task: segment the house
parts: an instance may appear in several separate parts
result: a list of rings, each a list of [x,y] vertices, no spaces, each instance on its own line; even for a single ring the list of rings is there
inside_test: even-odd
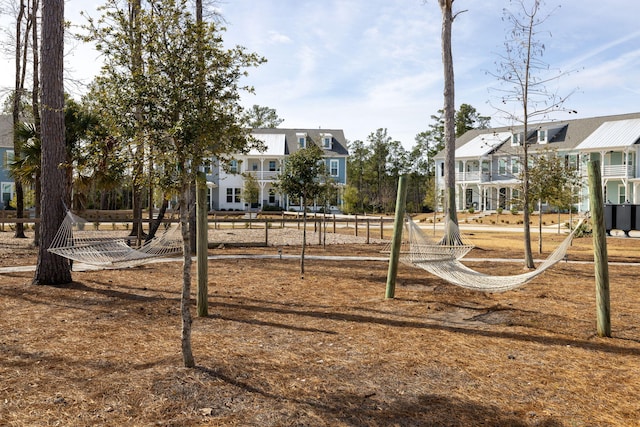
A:
[[[330,204],[333,209],[340,209],[342,202],[342,191],[347,181],[347,143],[342,130],[330,129],[296,129],[263,128],[251,130],[252,137],[262,142],[262,150],[253,149],[245,154],[237,154],[226,166],[212,160],[213,167],[207,171],[207,180],[209,184],[209,210],[246,210],[251,207],[264,209],[299,209],[298,200],[288,200],[284,194],[280,194],[274,186],[278,175],[286,166],[286,160],[289,155],[312,144],[318,145],[324,151],[324,161],[329,175],[336,185],[336,192]],[[255,178],[259,188],[259,202],[255,205],[250,207],[243,197],[243,191],[248,175]]]
[[[13,163],[14,155],[13,130],[13,125],[12,116],[4,114],[0,116],[0,157],[2,162],[2,166],[0,169],[0,195],[2,203],[0,209],[5,209],[9,206],[9,202],[15,197],[15,184],[13,179],[9,173],[9,166],[12,161]]]
[[[611,203],[640,203],[640,170],[637,159],[640,152],[640,113],[628,114],[530,124],[528,134],[524,135],[522,126],[470,130],[457,139],[455,154],[456,201],[458,210],[470,209],[481,210],[511,209],[518,198],[522,165],[522,143],[526,141],[529,155],[534,156],[552,151],[565,158],[565,164],[576,168],[581,178],[580,188],[576,190],[579,199],[574,207],[581,212],[589,210],[587,169],[589,161],[595,160],[600,161],[604,199]],[[441,194],[444,190],[444,151],[435,156],[436,170],[436,187]]]

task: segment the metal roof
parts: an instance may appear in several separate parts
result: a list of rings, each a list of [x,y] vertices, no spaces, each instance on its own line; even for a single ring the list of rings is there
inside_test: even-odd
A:
[[[484,133],[475,137],[465,144],[457,148],[455,152],[455,158],[468,158],[472,157],[475,158],[485,156],[511,138],[511,132],[494,132],[492,133]]]
[[[594,132],[584,139],[581,143],[577,145],[576,149],[583,150],[599,150],[605,148],[621,148],[633,145],[640,140],[640,119],[627,119],[629,120],[608,121],[601,124]]]
[[[266,134],[262,133],[252,133],[253,137],[263,142],[266,149],[265,151],[260,151],[256,149],[252,149],[249,153],[251,155],[284,156],[285,154],[285,145],[286,141],[285,134],[283,133]]]

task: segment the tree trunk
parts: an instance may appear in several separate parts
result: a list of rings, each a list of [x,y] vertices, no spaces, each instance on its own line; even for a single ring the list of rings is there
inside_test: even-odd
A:
[[[24,0],[21,0],[16,21],[16,31],[15,72],[15,89],[13,99],[13,128],[16,129],[21,117],[21,104],[24,86],[23,69],[26,65],[23,61],[22,49],[27,49],[27,43],[22,44],[22,26],[25,13],[25,7]],[[16,216],[18,219],[23,218],[24,200],[23,187],[20,179],[16,177],[14,180],[15,185],[16,205]],[[23,223],[17,222],[14,237],[19,238],[25,238]],[[14,154],[16,161],[21,154],[21,147],[14,131]],[[25,42],[27,37],[25,34]]]
[[[148,241],[154,238],[157,231],[163,219],[165,214],[168,207],[168,199],[165,197],[161,206],[158,213],[158,216],[150,222],[149,231],[147,235],[145,240]]]
[[[144,234],[142,224],[142,211],[143,207],[142,198],[142,176],[144,172],[144,158],[145,146],[142,133],[137,126],[135,135],[136,141],[136,150],[134,160],[132,186],[132,198],[133,222],[130,236],[136,237],[138,243],[143,240]],[[132,55],[132,74],[135,82],[137,82],[142,72],[142,37],[139,27],[139,16],[141,8],[141,0],[132,0],[130,3],[130,24],[134,32],[134,43]],[[135,120],[140,124],[143,119],[141,109],[137,104],[134,108],[134,114]]]
[[[65,215],[62,202],[65,198],[66,178],[65,170],[59,167],[66,161],[64,113],[63,61],[64,51],[64,0],[45,0],[43,4],[42,23],[42,136],[41,171],[42,175],[41,224],[41,240],[39,248],[37,265],[33,283],[39,285],[56,285],[70,283],[72,279],[68,261],[47,251]]]
[[[444,103],[443,107],[444,127],[445,157],[445,194],[444,207],[447,220],[446,225],[445,235],[448,240],[452,240],[452,232],[451,227],[458,224],[456,208],[455,154],[455,105],[454,74],[451,42],[453,17],[452,6],[453,0],[440,0],[440,4],[442,12],[442,29],[441,33],[442,41],[442,55],[444,74]]]
[[[524,162],[523,163],[523,186],[524,210],[523,214],[524,226],[524,242],[525,268],[530,269],[535,268],[531,246],[530,219],[529,210],[530,206],[528,145],[527,137],[528,135],[529,106],[528,104],[529,86],[531,60],[531,46],[533,34],[533,16],[532,14],[528,32],[528,39],[525,71],[524,86],[522,99],[523,105],[523,126],[524,134],[522,139],[523,143]]]
[[[40,106],[39,96],[40,90],[40,81],[39,77],[40,67],[39,60],[40,56],[38,51],[39,47],[38,31],[37,18],[40,7],[39,0],[32,0],[32,14],[33,18],[32,31],[32,52],[33,74],[32,105],[35,130],[36,134],[36,138],[41,139]],[[40,172],[35,178],[35,218],[41,218],[41,208],[40,201],[41,191]],[[40,240],[40,225],[37,221],[34,226],[34,244],[38,247]]]
[[[182,187],[180,206],[180,213],[181,231],[183,242],[183,270],[182,275],[183,281],[181,297],[181,316],[182,320],[181,339],[181,346],[184,366],[190,368],[196,367],[192,351],[191,339],[192,321],[192,316],[190,310],[191,300],[190,302],[191,286],[191,270],[192,262],[190,242],[189,223],[189,212],[192,210],[187,202],[189,198],[190,186],[191,185],[187,184]]]

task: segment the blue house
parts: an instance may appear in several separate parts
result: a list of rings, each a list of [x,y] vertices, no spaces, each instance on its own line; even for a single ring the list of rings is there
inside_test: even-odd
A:
[[[15,184],[13,179],[9,173],[9,164],[13,161],[14,157],[13,130],[12,117],[9,115],[0,115],[0,156],[2,163],[0,170],[0,195],[2,203],[0,209],[6,209],[9,205],[10,200],[12,200],[15,195]]]

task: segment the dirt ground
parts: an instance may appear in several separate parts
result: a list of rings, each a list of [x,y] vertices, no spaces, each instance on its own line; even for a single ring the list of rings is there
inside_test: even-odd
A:
[[[349,244],[308,247],[307,255],[342,255],[344,259],[307,259],[304,280],[300,278],[298,259],[286,257],[300,253],[300,246],[281,246],[283,258],[227,258],[209,260],[209,317],[194,319],[192,340],[197,369],[183,369],[180,348],[180,316],[181,262],[156,263],[124,270],[73,272],[74,283],[62,287],[31,286],[32,271],[0,274],[0,426],[568,426],[636,426],[640,417],[640,292],[637,279],[640,268],[640,239],[609,238],[612,338],[599,338],[596,333],[595,283],[591,237],[575,239],[568,258],[518,290],[495,294],[474,292],[454,287],[420,269],[401,265],[395,299],[384,299],[388,264],[381,260],[348,259],[356,255],[381,258],[381,244]],[[471,236],[477,246],[467,258],[523,258],[520,234],[474,232]],[[35,263],[35,250],[1,232],[0,267]],[[485,260],[467,264],[492,274],[522,273],[522,263]],[[278,255],[277,248],[222,248],[209,250],[211,255],[254,254]],[[552,250],[562,237],[551,233],[543,238],[545,251]]]

